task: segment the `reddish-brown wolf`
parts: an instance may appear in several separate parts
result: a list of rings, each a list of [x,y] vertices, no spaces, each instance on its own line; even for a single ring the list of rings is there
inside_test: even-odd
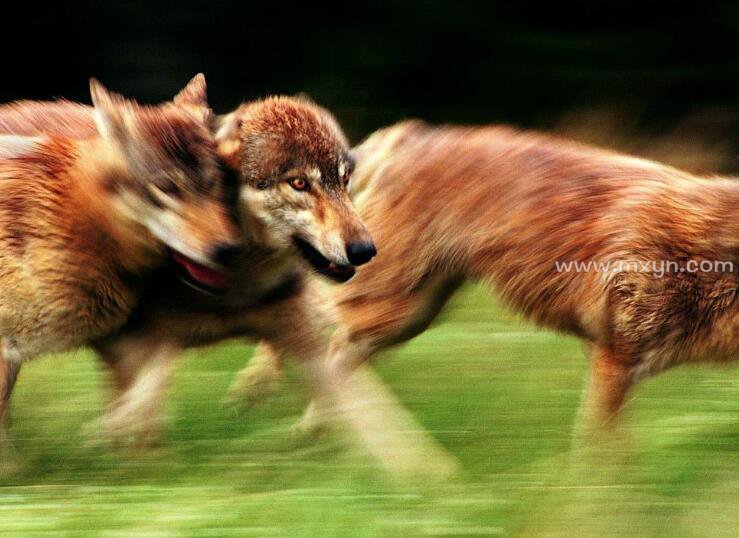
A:
[[[3,291],[0,303],[0,332],[3,364],[0,377],[0,414],[2,418],[22,361],[42,353],[66,350],[87,344],[122,327],[136,305],[143,280],[154,270],[168,263],[167,252],[202,269],[202,275],[221,275],[223,258],[240,243],[216,154],[214,141],[207,128],[205,110],[196,111],[200,103],[189,102],[193,88],[188,86],[177,102],[146,108],[108,92],[95,80],[90,84],[98,134],[81,141],[59,133],[29,138],[18,136],[0,136],[0,281]]]
[[[583,409],[588,429],[608,422],[618,412],[630,387],[637,381],[678,364],[701,361],[727,362],[736,359],[739,346],[739,300],[737,296],[739,253],[739,182],[721,178],[701,178],[664,165],[545,136],[501,127],[432,127],[419,122],[405,122],[375,133],[353,151],[358,163],[352,181],[352,200],[378,245],[378,256],[349,283],[332,291],[341,328],[333,336],[330,361],[344,376],[381,349],[408,340],[426,329],[456,289],[468,278],[489,283],[509,305],[542,326],[576,335],[588,343],[593,363],[589,389]],[[265,345],[234,386],[234,398],[244,397],[280,369],[279,355]]]

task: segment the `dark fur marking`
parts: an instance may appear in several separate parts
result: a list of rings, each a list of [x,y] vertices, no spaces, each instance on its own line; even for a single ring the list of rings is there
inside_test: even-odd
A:
[[[303,275],[296,273],[287,277],[281,282],[264,293],[257,299],[253,306],[257,307],[266,306],[289,299],[293,297],[302,291],[304,284]]]
[[[9,247],[18,253],[22,253],[25,249],[27,243],[29,228],[25,218],[27,203],[21,196],[11,196],[1,198],[0,203],[0,209],[8,215],[5,239]]]

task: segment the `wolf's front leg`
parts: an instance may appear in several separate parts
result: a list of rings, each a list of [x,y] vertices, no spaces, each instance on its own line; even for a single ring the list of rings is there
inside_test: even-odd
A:
[[[284,364],[282,356],[269,342],[261,341],[258,345],[247,367],[240,371],[229,389],[228,394],[225,400],[226,405],[238,412],[243,412],[256,403],[267,397],[275,391],[284,374],[283,369]]]
[[[168,340],[154,340],[129,336],[103,346],[98,346],[98,350],[113,375],[115,387],[115,395],[109,411],[97,422],[97,427],[91,433],[98,436],[102,433],[109,441],[116,444],[131,442],[140,447],[156,443],[161,429],[164,394],[171,381],[174,363],[181,351],[180,346]]]
[[[382,381],[367,368],[360,375],[348,376],[356,362],[347,358],[344,364],[352,366],[342,371],[327,360],[329,341],[324,325],[316,320],[315,313],[308,307],[302,309],[293,302],[293,308],[287,309],[279,316],[281,329],[274,332],[269,340],[274,349],[283,355],[295,358],[302,369],[314,402],[312,408],[315,415],[306,420],[314,420],[319,417],[322,425],[328,420],[344,425],[352,440],[358,448],[373,457],[381,467],[395,477],[448,477],[457,471],[457,462],[431,436],[427,435]]]
[[[338,384],[346,384],[354,371],[367,361],[372,354],[373,349],[369,341],[364,339],[352,340],[349,336],[349,332],[341,326],[332,334],[324,366],[328,369],[328,375]],[[331,404],[319,395],[312,399],[295,427],[295,432],[303,435],[318,432],[325,428],[332,419],[335,411],[331,408]]]

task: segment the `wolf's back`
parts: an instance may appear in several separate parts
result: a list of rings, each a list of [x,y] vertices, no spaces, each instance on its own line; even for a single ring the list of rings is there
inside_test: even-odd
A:
[[[0,106],[0,134],[11,134],[23,136],[35,136],[40,134],[55,135],[77,139],[87,139],[97,135],[97,130],[94,120],[92,107],[64,100],[49,102],[44,102],[24,100],[6,104]]]

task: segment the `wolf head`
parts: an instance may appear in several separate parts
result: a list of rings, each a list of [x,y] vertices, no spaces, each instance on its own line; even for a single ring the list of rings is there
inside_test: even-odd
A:
[[[346,281],[354,275],[354,267],[368,262],[376,253],[372,238],[353,208],[348,196],[347,187],[354,165],[345,136],[332,116],[325,110],[302,98],[273,97],[243,105],[234,112],[219,119],[216,126],[216,139],[220,156],[231,166],[240,171],[242,215],[247,232],[255,241],[277,249],[290,249],[302,256],[316,271],[336,281]]]
[[[224,283],[224,275],[218,271],[231,262],[240,239],[228,202],[229,197],[217,156],[215,144],[207,125],[210,113],[206,100],[204,77],[198,74],[173,101],[157,106],[143,106],[109,92],[97,81],[91,80],[91,93],[94,106],[94,119],[101,137],[108,143],[122,163],[124,172],[112,178],[109,187],[118,207],[132,220],[148,229],[152,236],[170,248],[174,259],[191,279],[206,287],[221,287]]]

